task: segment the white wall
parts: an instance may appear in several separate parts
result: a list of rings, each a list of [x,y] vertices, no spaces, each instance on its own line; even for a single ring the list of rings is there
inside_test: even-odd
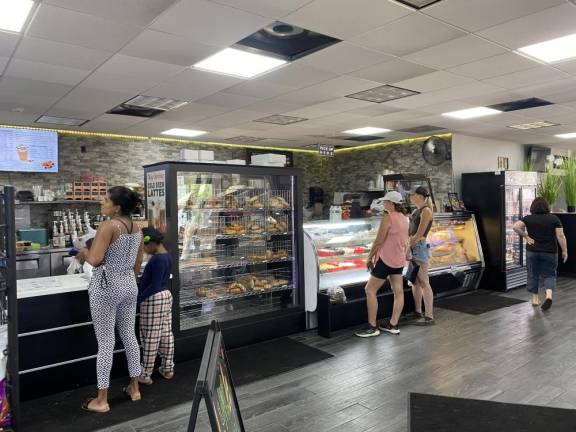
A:
[[[461,195],[461,174],[469,172],[479,172],[494,171],[498,170],[498,157],[509,157],[509,170],[522,170],[524,163],[524,145],[508,141],[501,141],[458,134],[454,134],[452,140],[452,159],[455,190]]]

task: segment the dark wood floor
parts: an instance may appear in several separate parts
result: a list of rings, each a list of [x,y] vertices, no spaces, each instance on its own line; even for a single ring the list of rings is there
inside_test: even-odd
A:
[[[552,310],[545,314],[526,303],[476,316],[438,309],[436,326],[427,328],[404,325],[400,336],[383,335],[367,340],[356,338],[351,330],[339,332],[333,339],[323,339],[310,332],[294,336],[294,338],[334,354],[333,358],[289,373],[238,388],[238,394],[247,432],[325,431],[338,432],[407,431],[407,392],[414,392],[569,408],[576,408],[576,280],[561,279]],[[182,432],[187,430],[190,404],[184,404],[119,426],[106,432]],[[524,290],[518,290],[504,295],[524,299],[530,298]],[[201,431],[209,431],[203,416]]]

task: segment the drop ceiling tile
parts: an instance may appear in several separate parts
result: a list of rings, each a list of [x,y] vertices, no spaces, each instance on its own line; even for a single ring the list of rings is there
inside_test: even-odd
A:
[[[349,73],[353,76],[370,80],[384,84],[394,83],[434,72],[435,69],[430,68],[406,61],[399,59],[394,59],[396,60],[389,61]]]
[[[402,17],[412,13],[412,10],[399,4],[384,0],[315,0],[291,14],[283,18],[283,21],[335,37],[342,39],[349,39]]]
[[[443,71],[437,71],[432,73],[413,78],[395,83],[394,85],[404,88],[420,92],[427,92],[475,82],[473,79],[464,77]]]
[[[488,79],[484,82],[508,89],[517,89],[523,87],[540,83],[548,82],[571,77],[565,73],[546,66],[540,66],[540,67]]]
[[[7,111],[0,111],[0,124],[17,125],[32,125],[35,121],[42,113],[41,111],[34,112],[32,111],[19,112]]]
[[[475,106],[465,102],[459,101],[451,101],[447,102],[444,102],[440,104],[436,104],[420,108],[420,111],[432,114],[441,114],[449,112],[466,109],[474,107]]]
[[[0,57],[0,74],[1,76],[2,72],[7,64],[8,64],[9,58],[7,57]]]
[[[504,54],[499,55],[455,67],[447,70],[450,72],[479,80],[482,80],[538,67],[538,64],[527,58],[513,52],[509,52]]]
[[[521,115],[535,119],[539,119],[551,121],[555,121],[557,119],[576,119],[576,109],[572,107],[565,106],[559,105],[550,105],[518,111]]]
[[[352,109],[364,107],[374,104],[368,102],[347,98],[338,98],[325,102],[301,108],[285,113],[286,115],[291,116],[312,119],[342,112],[347,112]]]
[[[166,136],[161,134],[161,132],[169,129],[176,128],[181,128],[184,126],[181,122],[177,122],[164,120],[157,118],[153,118],[144,121],[135,125],[128,127],[122,130],[122,133],[127,134],[131,134],[145,136],[154,136],[166,138]]]
[[[145,30],[120,51],[122,54],[151,60],[161,62],[184,66],[190,66],[214,54],[223,48],[199,43],[189,37],[183,37],[152,30]]]
[[[55,103],[73,88],[73,86],[56,83],[52,83],[16,77],[4,76],[0,81],[0,110],[5,110],[9,111],[15,108],[23,108],[27,110],[38,111],[43,111]]]
[[[158,118],[163,120],[174,121],[187,122],[187,123],[199,121],[234,110],[231,108],[227,108],[220,106],[215,106],[197,103],[192,102],[173,110],[160,114]]]
[[[473,106],[486,106],[498,104],[507,102],[515,100],[519,100],[525,98],[526,96],[516,92],[512,92],[500,89],[494,92],[470,97],[464,97],[460,100]]]
[[[177,4],[161,16],[151,25],[151,29],[171,34],[189,37],[196,43],[225,47],[237,42],[260,29],[270,23],[270,19],[230,7],[204,0],[184,0]]]
[[[218,3],[241,9],[248,12],[272,18],[279,18],[297,10],[298,9],[311,1],[312,0],[212,0],[216,3]]]
[[[454,25],[471,31],[475,31],[500,24],[517,18],[535,13],[543,10],[549,8],[563,4],[565,0],[484,0],[480,1],[474,0],[444,0],[423,10],[424,13]]]
[[[196,101],[197,103],[228,108],[232,109],[236,109],[241,108],[254,103],[261,101],[261,99],[248,96],[244,96],[232,94],[224,92],[219,92],[204,98],[200,99]]]
[[[478,33],[484,37],[507,46],[514,49],[555,38],[574,33],[576,30],[576,7],[571,4],[564,4],[543,11],[496,26],[484,30]]]
[[[90,72],[86,70],[72,68],[43,63],[17,59],[12,59],[4,75],[28,79],[70,85],[76,85],[86,77]]]
[[[42,3],[28,31],[28,35],[54,41],[76,45],[92,49],[113,52],[117,51],[138,34],[142,28],[125,23],[113,22],[97,17],[48,5]]]
[[[83,130],[98,131],[104,131],[117,132],[147,120],[145,118],[139,117],[111,114],[104,114],[90,121],[82,127]]]
[[[291,63],[281,68],[271,72],[256,79],[259,82],[270,83],[296,89],[306,87],[328,80],[337,76],[336,74],[324,71],[297,63]]]
[[[301,108],[302,106],[298,104],[292,104],[275,100],[276,99],[269,99],[271,100],[266,100],[250,105],[247,109],[260,112],[267,114],[281,114]]]
[[[370,117],[381,116],[386,114],[390,114],[402,111],[402,110],[384,105],[385,104],[370,104],[370,106],[359,108],[353,109],[347,112],[353,115],[358,115]]]
[[[146,77],[133,77],[126,75],[114,74],[96,71],[83,81],[78,87],[100,90],[109,90],[115,92],[129,92],[134,96],[138,94],[146,93],[146,90],[155,86],[160,82]]]
[[[259,118],[263,117],[263,113],[246,110],[237,110],[212,117],[194,124],[194,125],[202,130],[214,130],[237,125],[243,123],[255,120]]]
[[[576,78],[572,77],[568,78],[548,81],[543,81],[539,80],[530,85],[515,89],[515,92],[524,95],[539,97],[550,101],[551,102],[560,103],[575,100],[576,90]]]
[[[84,47],[37,38],[27,36],[23,38],[15,53],[14,57],[18,59],[26,60],[73,68],[78,69],[91,70],[103,64],[113,54],[105,51],[89,49]]]
[[[392,57],[375,51],[362,48],[346,42],[341,42],[312,54],[304,57],[297,62],[306,65],[322,70],[339,74],[345,74],[383,62],[394,59]]]
[[[466,35],[466,33],[419,13],[415,13],[397,20],[382,27],[356,37],[352,41],[364,47],[399,56],[406,55]]]
[[[554,65],[556,68],[576,76],[576,60],[571,60],[573,61],[568,61],[560,63]]]
[[[263,99],[268,99],[273,98],[282,94],[290,92],[294,88],[286,86],[271,83],[263,82],[257,79],[255,80],[248,80],[242,83],[226,89],[227,93],[235,94]]]
[[[0,32],[0,56],[5,57],[10,57],[12,54],[18,42],[19,35],[12,33]]]
[[[93,15],[113,21],[117,21],[141,26],[145,26],[148,24],[161,13],[177,1],[177,0],[107,0],[43,0],[43,3],[88,14]]]
[[[116,92],[108,90],[101,90],[88,88],[76,87],[46,113],[48,115],[70,117],[89,118],[93,118],[99,114],[102,114],[114,107],[134,97],[134,93],[122,92]]]
[[[214,93],[242,82],[242,80],[233,77],[210,73],[192,69],[188,69],[147,91],[148,95],[191,101],[206,97]]]
[[[445,69],[501,54],[507,51],[498,46],[473,35],[469,35],[408,55],[404,59],[439,69]]]

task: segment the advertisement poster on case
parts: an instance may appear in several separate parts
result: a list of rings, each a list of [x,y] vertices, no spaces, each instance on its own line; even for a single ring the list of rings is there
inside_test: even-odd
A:
[[[146,183],[147,189],[147,198],[146,202],[147,206],[147,215],[150,227],[154,227],[164,234],[166,230],[166,196],[165,171],[153,171],[147,173]]]

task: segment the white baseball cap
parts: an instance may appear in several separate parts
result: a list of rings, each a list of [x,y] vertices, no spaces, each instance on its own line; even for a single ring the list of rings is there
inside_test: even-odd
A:
[[[389,191],[391,192],[387,192],[383,199],[385,200],[383,201],[389,201],[396,204],[400,204],[403,203],[403,198],[401,194],[399,192],[395,191]]]

